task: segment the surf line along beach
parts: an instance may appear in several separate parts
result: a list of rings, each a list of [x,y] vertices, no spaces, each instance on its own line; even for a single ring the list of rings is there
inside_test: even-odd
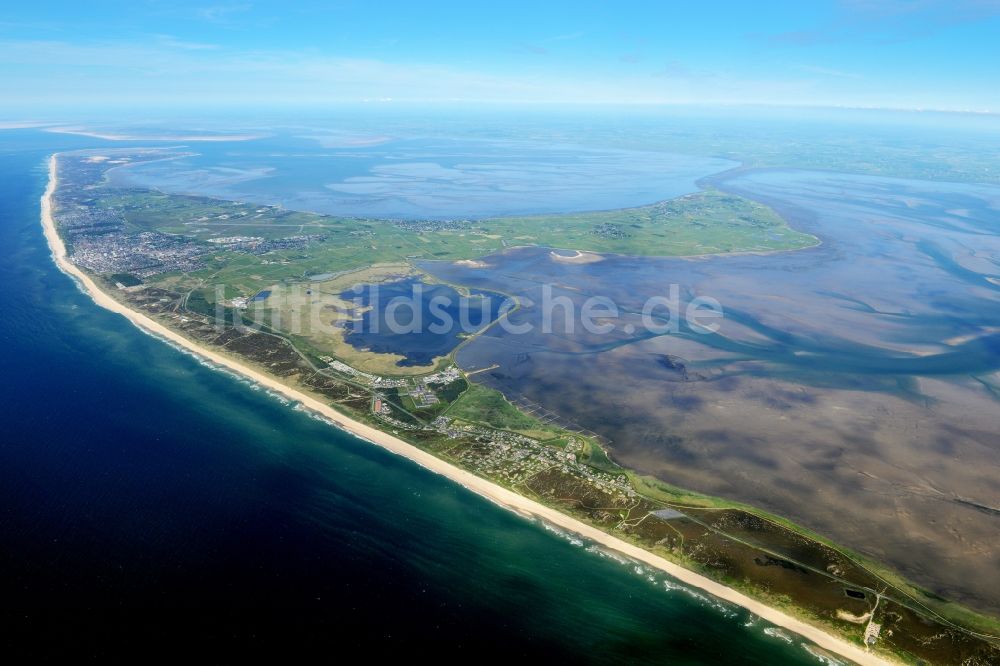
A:
[[[230,357],[197,344],[146,315],[127,307],[103,291],[90,276],[69,261],[65,244],[57,232],[53,212],[54,194],[58,185],[58,153],[49,157],[48,183],[41,200],[41,222],[54,262],[61,271],[73,278],[97,305],[123,316],[140,329],[187,350],[214,365],[238,373],[259,385],[286,397],[348,432],[382,448],[408,459],[430,471],[439,474],[500,506],[524,516],[530,516],[574,533],[601,546],[666,573],[679,581],[746,609],[768,622],[797,634],[825,649],[864,666],[893,663],[861,647],[751,598],[739,592],[551,508],[529,499],[444,461],[396,437],[343,415],[330,406]]]

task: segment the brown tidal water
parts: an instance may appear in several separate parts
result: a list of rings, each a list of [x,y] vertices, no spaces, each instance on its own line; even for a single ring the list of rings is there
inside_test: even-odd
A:
[[[609,256],[594,264],[556,262],[547,248],[518,249],[485,258],[486,268],[427,262],[427,271],[451,282],[513,294],[530,304],[512,315],[512,323],[534,323],[532,333],[514,335],[497,326],[461,350],[457,358],[464,368],[499,367],[476,377],[516,400],[530,400],[607,439],[615,460],[681,486],[746,501],[787,517],[884,562],[932,590],[984,610],[1000,613],[1000,513],[1000,502],[1000,188],[802,171],[762,170],[725,175],[715,185],[773,206],[798,229],[818,235],[822,245],[797,252],[685,259]],[[667,296],[671,284],[679,285],[682,304],[699,295],[717,299],[726,311],[717,334],[705,335],[683,326],[674,334],[654,335],[638,316],[649,296]],[[543,286],[581,306],[589,296],[606,296],[623,312],[610,334],[541,329]]]

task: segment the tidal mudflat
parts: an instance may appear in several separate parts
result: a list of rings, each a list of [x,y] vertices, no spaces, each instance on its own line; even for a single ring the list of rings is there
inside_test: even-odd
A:
[[[770,204],[798,228],[823,239],[819,247],[788,253],[678,259],[608,256],[598,263],[556,262],[548,248],[521,248],[486,257],[477,266],[427,261],[422,267],[449,282],[514,294],[525,304],[510,321],[535,323],[530,333],[514,335],[497,326],[459,351],[458,362],[467,369],[497,367],[477,377],[515,399],[539,404],[569,422],[604,436],[618,461],[678,485],[762,506],[887,563],[929,589],[987,611],[1000,610],[1000,551],[1000,297],[1000,188],[802,171],[761,170],[732,173],[715,181],[717,187]],[[654,335],[637,316],[648,297],[667,295],[670,283],[679,285],[682,302],[701,295],[718,299],[726,313],[716,334],[703,334],[684,327],[674,334]],[[543,284],[579,305],[593,294],[611,298],[623,312],[613,332],[604,334],[558,328],[545,334],[540,323]]]
[[[175,159],[135,166],[114,173],[115,183],[156,189],[175,194],[191,194],[263,204],[278,204],[290,209],[356,217],[423,219],[480,218],[496,216],[613,209],[667,199],[696,190],[696,179],[737,165],[730,160],[646,151],[589,148],[548,142],[474,139],[385,138],[378,141],[331,146],[320,137],[284,135],[259,141],[198,146],[197,151]]]

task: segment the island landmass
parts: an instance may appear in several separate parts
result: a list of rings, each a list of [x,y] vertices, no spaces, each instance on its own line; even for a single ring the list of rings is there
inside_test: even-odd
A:
[[[503,294],[475,294],[464,285],[441,284],[419,269],[418,260],[465,262],[474,269],[490,254],[526,244],[553,248],[553,261],[582,264],[599,260],[604,253],[667,256],[789,251],[817,244],[817,238],[794,229],[766,205],[711,189],[650,205],[611,211],[470,220],[376,220],[334,217],[268,206],[114,186],[105,178],[109,170],[172,155],[164,150],[122,150],[52,155],[41,219],[55,262],[101,306],[123,315],[142,329],[286,397],[333,424],[446,477],[507,508],[573,532],[803,636],[825,650],[865,665],[884,662],[987,663],[1000,659],[1000,623],[919,588],[884,567],[781,518],[741,504],[686,491],[621,467],[609,458],[598,435],[563,423],[536,406],[519,404],[475,381],[478,370],[463,370],[454,362],[457,350],[517,310],[517,301]],[[351,285],[405,286],[413,283],[503,302],[476,330],[411,358],[352,340],[352,326],[371,310],[347,297]],[[340,326],[290,326],[312,310],[325,313]],[[673,371],[684,372],[683,362],[667,359]]]

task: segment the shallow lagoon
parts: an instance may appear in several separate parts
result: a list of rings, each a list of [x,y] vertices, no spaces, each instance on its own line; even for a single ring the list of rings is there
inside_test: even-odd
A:
[[[473,334],[496,318],[507,299],[499,295],[475,292],[464,295],[445,284],[426,284],[414,277],[391,282],[358,286],[339,295],[346,301],[353,301],[362,315],[346,324],[345,341],[356,348],[384,354],[397,354],[405,357],[397,364],[402,367],[426,365],[451,352],[461,341],[463,336]]]
[[[192,155],[179,159],[145,164],[114,172],[118,182],[176,193],[212,196],[344,216],[384,218],[476,218],[505,215],[612,209],[640,205],[696,191],[696,179],[734,167],[737,163],[722,159],[629,150],[603,149],[528,141],[412,138],[330,147],[313,138],[284,136],[254,141],[188,147]]]

